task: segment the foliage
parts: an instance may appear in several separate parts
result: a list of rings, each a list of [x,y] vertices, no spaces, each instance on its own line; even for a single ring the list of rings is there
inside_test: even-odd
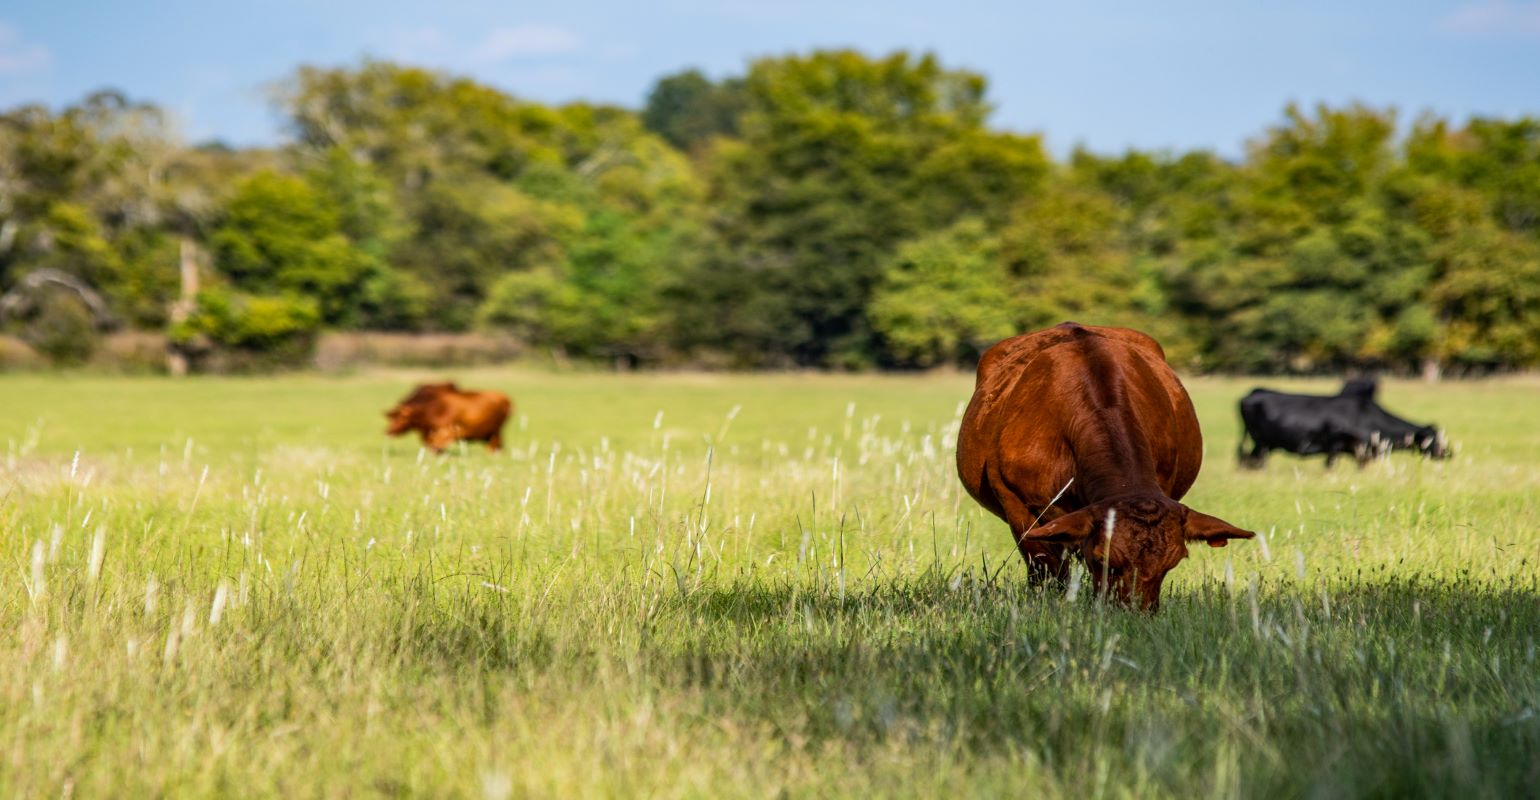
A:
[[[283,366],[303,363],[312,351],[323,318],[318,305],[312,298],[293,295],[252,295],[221,289],[210,289],[198,293],[195,309],[186,320],[172,327],[170,333],[172,342],[196,352],[204,342],[253,357],[253,363],[263,366]]]
[[[664,325],[661,267],[666,263],[670,243],[666,234],[648,235],[635,229],[621,214],[600,213],[590,218],[566,258],[547,267],[507,274],[495,283],[479,312],[479,322],[486,327],[508,330],[533,344],[554,346],[573,356],[622,358],[634,361],[656,357],[663,347]]]
[[[881,355],[865,314],[884,265],[902,242],[977,214],[997,221],[1002,207],[1039,183],[1048,164],[1037,139],[996,133],[985,130],[984,80],[974,73],[944,70],[936,59],[902,54],[874,60],[846,50],[756,61],[744,81],[749,105],[741,124],[741,141],[714,149],[706,166],[716,243],[695,266],[684,302],[711,309],[686,332],[694,346],[727,347],[744,362],[834,366],[869,365]]]
[[[82,364],[88,361],[97,348],[100,338],[95,317],[82,301],[68,291],[49,291],[42,293],[36,310],[22,330],[22,339],[53,364],[70,366]]]
[[[592,296],[582,277],[585,248],[604,247],[588,240],[596,225],[625,228],[645,240],[693,225],[696,180],[686,159],[645,129],[636,115],[616,109],[578,104],[556,109],[525,102],[469,81],[387,64],[370,63],[357,70],[300,70],[283,100],[295,123],[300,151],[317,162],[312,178],[323,184],[342,210],[344,230],[366,250],[386,259],[427,293],[414,325],[452,329],[469,328],[496,286],[541,282],[541,274],[572,282],[559,294],[573,298],[571,312],[609,302]],[[582,352],[629,346],[620,340],[594,342],[595,336],[623,335],[652,323],[636,320],[592,326],[571,322],[542,328],[557,339],[547,342]],[[647,268],[656,276],[670,254],[654,252]],[[414,314],[402,310],[393,316],[408,320]],[[615,216],[624,222],[595,223]],[[656,277],[645,290],[656,291]]]
[[[210,240],[216,264],[234,285],[246,291],[261,293],[290,293],[314,298],[326,324],[346,323],[359,314],[354,302],[363,283],[384,267],[345,235],[333,207],[303,178],[262,171],[251,176],[236,188]]]
[[[734,78],[715,84],[698,70],[690,69],[658,79],[649,94],[640,117],[645,126],[677,148],[689,152],[716,137],[735,136],[738,132],[739,118],[746,109],[747,100],[741,80]]]
[[[1403,135],[1394,109],[1292,105],[1233,162],[1206,152],[1074,153],[1054,164],[1036,137],[991,129],[986,79],[925,54],[826,50],[754,60],[743,73],[714,79],[692,69],[659,78],[640,112],[582,102],[552,107],[462,77],[386,62],[297,70],[275,93],[294,140],[278,151],[183,145],[161,110],[108,90],[57,111],[26,105],[0,114],[0,290],[42,267],[64,271],[101,291],[117,317],[140,329],[164,326],[178,291],[181,244],[210,253],[204,281],[252,296],[301,295],[313,299],[325,328],[428,332],[492,328],[571,357],[632,363],[844,368],[969,363],[992,337],[1065,320],[1139,326],[1163,341],[1173,362],[1192,369],[1321,372],[1351,368],[1501,370],[1540,365],[1540,120],[1419,117]]]
[[[886,268],[869,310],[873,327],[884,339],[886,348],[901,365],[925,367],[975,360],[985,347],[1018,331],[1008,277],[997,256],[997,246],[989,237],[982,222],[966,220],[951,228],[902,245]]]
[[[203,186],[190,186],[180,165],[188,158],[161,109],[103,90],[55,113],[39,106],[24,106],[0,113],[0,288],[39,268],[58,268],[96,287],[114,301],[115,311],[131,323],[153,325],[163,321],[165,304],[174,296],[176,268],[165,236],[198,216],[197,199]]]

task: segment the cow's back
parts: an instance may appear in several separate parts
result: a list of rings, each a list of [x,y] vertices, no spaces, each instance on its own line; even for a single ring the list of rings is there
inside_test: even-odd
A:
[[[1178,500],[1196,479],[1202,456],[1201,433],[1188,395],[1165,360],[1163,350],[1151,337],[1129,329],[1064,325],[1015,337],[995,345],[981,357],[974,393],[960,428],[957,453],[960,478],[973,497],[996,514],[1005,518],[997,492],[999,483],[1009,483],[1011,492],[1028,506],[1044,510],[1077,472],[1074,441],[1087,425],[1095,425],[1093,408],[1118,407],[1118,425],[1128,425],[1157,464],[1155,479],[1167,496]],[[1078,507],[1078,494],[1072,487],[1055,507],[1066,511]]]
[[[455,424],[462,430],[465,437],[475,439],[489,436],[499,431],[511,413],[512,403],[505,394],[495,391],[460,392],[453,402]]]

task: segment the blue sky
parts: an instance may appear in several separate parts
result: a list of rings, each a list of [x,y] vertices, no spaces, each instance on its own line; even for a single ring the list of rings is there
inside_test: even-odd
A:
[[[300,64],[349,64],[370,56],[428,65],[475,77],[521,96],[545,101],[590,100],[638,106],[657,76],[693,65],[717,76],[739,72],[751,57],[847,45],[877,54],[900,48],[934,50],[947,64],[979,70],[989,77],[997,127],[1043,133],[1056,153],[1081,143],[1105,153],[1126,148],[1210,148],[1232,155],[1275,120],[1287,101],[1397,105],[1406,119],[1423,109],[1453,116],[1540,114],[1540,0],[1229,0],[1096,0],[1092,2],[854,0],[563,0],[557,3],[442,1],[430,4],[351,0],[297,2],[8,0],[0,4],[0,108],[33,101],[57,106],[109,85],[171,109],[189,140],[220,138],[234,144],[274,143],[284,135],[266,100],[266,90]]]

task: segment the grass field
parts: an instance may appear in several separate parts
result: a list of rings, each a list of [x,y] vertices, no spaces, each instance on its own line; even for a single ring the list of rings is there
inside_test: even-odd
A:
[[[1540,778],[1540,502],[1540,381],[1525,379],[1433,386],[1391,382],[1382,392],[1392,410],[1447,426],[1459,455],[1439,464],[1403,455],[1365,469],[1277,458],[1260,474],[1234,468],[1235,400],[1252,381],[1192,379],[1209,459],[1188,503],[1263,534],[1219,551],[1202,548],[1170,575],[1161,613],[1152,619],[1078,596],[1029,590],[1006,530],[960,491],[950,449],[971,378],[547,374],[467,370],[461,384],[508,390],[520,412],[508,452],[423,457],[413,440],[386,440],[381,414],[420,374],[189,380],[0,375],[0,796],[442,796],[453,797],[678,796],[1531,796]]]

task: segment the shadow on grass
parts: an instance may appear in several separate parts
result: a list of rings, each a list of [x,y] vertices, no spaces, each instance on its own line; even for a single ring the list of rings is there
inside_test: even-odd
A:
[[[1048,614],[1071,615],[1125,628],[1165,630],[1177,625],[1235,619],[1239,610],[1250,625],[1264,618],[1313,619],[1338,625],[1348,620],[1362,627],[1403,629],[1408,621],[1418,628],[1493,626],[1505,630],[1540,623],[1540,575],[1501,583],[1483,583],[1470,579],[1446,579],[1412,575],[1334,584],[1261,583],[1255,588],[1209,581],[1190,588],[1167,589],[1159,614],[1149,615],[1104,602],[1085,585],[1070,600],[1065,585],[1034,587],[1020,581],[959,579],[951,582],[929,579],[868,585],[841,592],[825,587],[758,583],[709,587],[670,597],[671,609],[718,622],[753,624],[794,614],[810,614],[820,619],[856,621],[871,617],[979,614],[988,619],[1007,617],[1012,621]]]
[[[1313,596],[1289,585],[1231,592],[1218,582],[1170,593],[1165,609],[1154,617],[1006,583],[882,585],[844,594],[758,586],[712,588],[676,599],[677,637],[654,654],[658,681],[709,693],[731,715],[774,725],[808,741],[852,746],[895,741],[939,744],[976,755],[1028,753],[1070,783],[1108,769],[1115,783],[1141,779],[1176,794],[1191,794],[1227,758],[1235,758],[1234,785],[1243,795],[1382,796],[1448,795],[1515,796],[1540,777],[1540,696],[1534,634],[1540,627],[1540,599],[1531,580],[1498,585],[1399,577],[1377,582],[1335,586]]]
[[[546,675],[583,686],[599,671],[611,676],[593,685],[639,698],[664,696],[695,709],[682,724],[707,727],[731,719],[736,730],[770,731],[792,748],[838,748],[858,761],[921,748],[965,759],[1032,759],[1065,789],[1094,791],[1096,778],[1154,793],[1284,796],[1522,796],[1540,775],[1540,688],[1535,651],[1540,601],[1533,579],[1500,584],[1403,576],[1334,585],[1261,584],[1255,590],[1212,582],[1169,592],[1161,614],[1150,616],[1005,581],[975,581],[883,582],[846,591],[754,582],[662,596],[648,614],[643,600],[589,609],[558,603],[546,616],[502,605],[464,604],[422,609],[395,644],[407,662],[474,671],[495,680]]]

